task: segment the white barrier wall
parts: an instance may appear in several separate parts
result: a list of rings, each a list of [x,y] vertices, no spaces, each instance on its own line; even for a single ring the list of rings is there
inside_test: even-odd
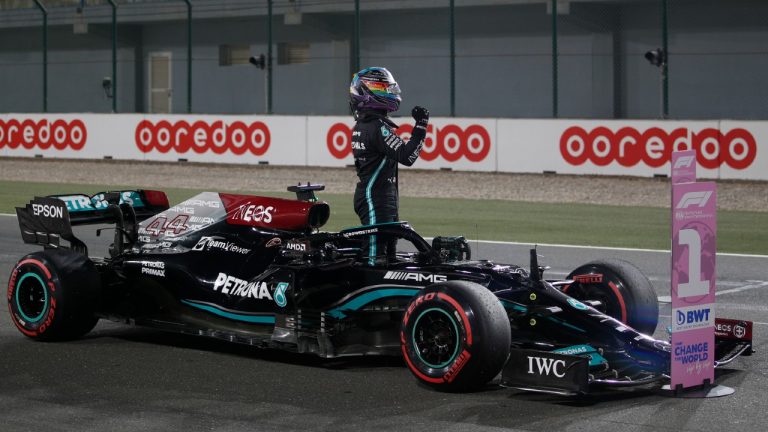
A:
[[[436,118],[431,121],[427,131],[427,135],[419,160],[413,168],[428,169],[451,168],[457,170],[480,171],[497,171],[495,142],[496,120],[492,119],[449,118]],[[351,145],[351,134],[354,123],[350,117],[308,117],[308,166],[343,166],[354,163]],[[397,131],[405,140],[409,139],[413,124],[402,123]]]
[[[534,172],[550,170],[560,173],[649,176],[656,174],[668,174],[672,149],[690,148],[691,144],[703,141],[705,150],[713,147],[708,140],[718,138],[718,121],[630,121],[584,120],[576,121],[526,120],[498,120],[498,131],[503,143],[499,149],[500,171],[515,171],[515,164]],[[700,163],[700,176],[714,178],[718,177],[719,163],[710,164]],[[714,143],[715,155],[705,152],[707,158],[713,157],[717,159],[718,141]]]
[[[436,118],[431,121],[421,156],[413,168],[532,173],[551,172],[575,174],[650,176],[669,173],[671,151],[693,148],[698,151],[700,177],[710,178],[768,180],[768,121],[635,121],[613,120],[536,120],[457,118]],[[304,116],[272,116],[85,114],[1,114],[0,119],[0,155],[100,159],[108,156],[117,159],[172,161],[183,159],[201,162],[343,167],[353,163],[351,152],[352,117]],[[404,122],[397,132],[407,138],[412,128],[410,119],[396,119]]]

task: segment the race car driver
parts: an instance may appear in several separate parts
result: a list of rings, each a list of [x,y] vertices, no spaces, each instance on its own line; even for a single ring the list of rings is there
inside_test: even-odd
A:
[[[363,225],[368,225],[399,220],[398,209],[398,164],[410,166],[417,160],[425,139],[429,116],[428,109],[417,106],[411,111],[416,124],[407,143],[396,134],[397,125],[388,117],[389,112],[398,111],[401,101],[400,89],[393,76],[385,67],[369,67],[354,74],[350,87],[350,106],[356,122],[352,135],[352,148],[357,174],[359,178],[354,197],[354,208]],[[377,257],[385,257],[389,261],[395,256],[396,238],[387,241],[374,234],[367,239],[366,254],[369,266],[377,263]]]

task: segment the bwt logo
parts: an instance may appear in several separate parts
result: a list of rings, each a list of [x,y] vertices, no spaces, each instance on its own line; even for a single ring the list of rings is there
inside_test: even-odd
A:
[[[686,128],[677,128],[670,132],[656,127],[641,131],[633,127],[624,127],[614,131],[606,127],[598,127],[588,132],[577,125],[565,130],[560,139],[560,152],[565,161],[573,165],[583,165],[587,160],[598,166],[605,166],[614,161],[625,167],[634,166],[641,162],[650,167],[658,168],[671,161],[671,152],[692,149],[697,150],[697,159],[702,168],[715,169],[725,164],[735,169],[744,169],[750,166],[755,159],[757,151],[756,140],[749,131],[738,127],[724,134],[717,129],[707,128],[695,132]]]
[[[210,124],[204,121],[197,121],[191,124],[183,120],[172,123],[164,120],[160,121],[155,124],[147,120],[143,120],[137,126],[135,132],[135,143],[141,152],[148,153],[154,149],[162,153],[167,153],[172,150],[178,153],[185,153],[191,150],[200,154],[210,151],[216,154],[222,154],[228,151],[236,155],[241,155],[249,152],[257,156],[264,155],[269,148],[271,140],[270,130],[265,123],[258,121],[247,124],[241,121],[236,121],[229,124],[222,121],[216,121]]]
[[[701,323],[705,323],[709,322],[710,318],[710,308],[703,308],[705,309],[691,310],[686,312],[678,310],[676,314],[677,324],[680,325],[692,324]]]
[[[35,147],[46,150],[52,147],[58,150],[64,150],[68,147],[76,151],[83,148],[87,140],[87,130],[83,121],[75,119],[69,122],[60,119],[51,121],[43,119],[36,122],[30,119],[20,121],[15,119],[11,119],[6,121],[0,120],[0,148],[7,146],[13,150],[20,146],[27,149],[31,149]]]
[[[699,205],[697,206],[701,208],[705,207],[710,198],[712,194],[712,191],[700,191],[696,192],[689,192],[685,193],[678,203],[676,207],[678,209],[684,209],[694,205]]]
[[[463,157],[472,162],[481,162],[487,157],[491,149],[491,138],[485,127],[478,125],[471,125],[463,129],[457,125],[451,124],[438,128],[430,124],[427,129],[427,134],[419,158],[429,162],[440,157],[449,162],[455,162]],[[327,146],[330,153],[338,159],[342,159],[352,154],[352,129],[344,123],[337,123],[329,128],[327,135]],[[406,142],[410,137],[413,129],[412,125],[403,125],[396,131]]]

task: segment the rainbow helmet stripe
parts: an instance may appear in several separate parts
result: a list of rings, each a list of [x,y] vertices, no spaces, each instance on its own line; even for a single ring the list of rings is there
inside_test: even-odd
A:
[[[362,109],[383,109],[389,112],[398,110],[401,99],[401,91],[393,76],[386,68],[380,67],[369,67],[354,74],[350,86],[350,104],[353,110]]]

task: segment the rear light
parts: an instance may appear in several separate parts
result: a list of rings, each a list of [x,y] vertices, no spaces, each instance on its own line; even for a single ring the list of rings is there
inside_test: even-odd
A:
[[[142,191],[147,203],[151,206],[162,207],[166,209],[170,207],[168,198],[165,192],[161,191],[151,190],[144,190]]]

